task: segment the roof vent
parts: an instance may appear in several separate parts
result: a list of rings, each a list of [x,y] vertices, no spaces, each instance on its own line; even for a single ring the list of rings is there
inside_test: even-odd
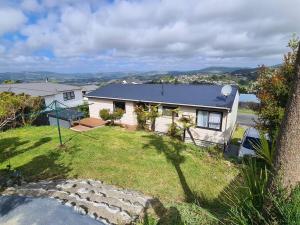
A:
[[[221,94],[226,97],[227,97],[231,94],[232,90],[232,89],[231,85],[227,85],[223,86],[221,90]]]

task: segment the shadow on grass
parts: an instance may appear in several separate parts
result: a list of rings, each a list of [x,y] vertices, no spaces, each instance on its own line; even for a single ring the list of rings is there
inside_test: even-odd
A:
[[[175,207],[172,207],[166,208],[157,197],[152,199],[148,200],[144,209],[144,212],[143,225],[150,225],[154,224],[154,223],[151,216],[150,218],[148,212],[149,209],[153,209],[155,214],[159,218],[157,222],[155,222],[155,224],[166,225],[182,225],[183,223],[179,210]]]
[[[0,164],[8,159],[13,157],[19,154],[22,154],[25,150],[25,149],[21,151],[20,150],[18,151],[17,149],[18,147],[28,143],[29,142],[28,140],[24,141],[21,141],[20,138],[16,137],[12,137],[8,138],[4,138],[0,139]]]
[[[61,158],[63,154],[68,154],[73,155],[77,151],[82,150],[75,145],[69,146],[65,145],[61,148],[57,147],[50,151],[46,151],[39,155],[34,157],[29,161],[22,165],[17,167],[15,165],[11,165],[13,169],[20,172],[22,177],[27,181],[33,181],[43,179],[57,179],[66,178],[71,170],[71,162],[68,164],[61,162]],[[0,140],[0,147],[1,145],[0,153],[0,162],[4,162],[12,158],[29,151],[37,149],[41,146],[51,141],[53,139],[50,137],[45,137],[41,138],[28,147],[22,149],[22,145],[26,144],[30,141],[22,141],[17,137],[10,138],[5,138]],[[8,175],[7,169],[0,169],[0,175]]]
[[[237,182],[240,178],[238,176],[230,182],[230,184],[219,193],[218,197],[212,200],[207,198],[203,192],[203,194],[194,192],[190,187],[183,172],[181,168],[181,164],[185,162],[185,158],[182,152],[186,150],[186,145],[182,142],[177,140],[173,140],[168,142],[164,141],[162,136],[154,135],[147,135],[143,137],[148,138],[149,142],[143,146],[146,148],[153,146],[159,154],[164,154],[168,162],[172,164],[176,172],[180,182],[183,191],[185,196],[185,202],[190,203],[194,203],[199,206],[207,210],[216,218],[223,218],[228,211],[228,205],[226,205],[227,198],[226,197],[236,190]],[[175,214],[174,217],[176,218],[180,218],[179,210],[173,208],[171,212],[164,208],[162,204],[156,204],[155,205],[161,205],[156,211],[154,207],[156,215],[162,220],[169,214]],[[161,211],[165,213],[161,213],[159,209],[164,209]],[[153,205],[153,203],[152,202],[149,204]],[[158,224],[164,224],[163,222]]]
[[[65,178],[70,170],[68,165],[63,164],[58,162],[58,161],[60,157],[60,153],[58,151],[56,152],[51,152],[48,154],[38,156],[32,159],[32,160],[25,164],[16,168],[16,170],[21,171],[22,174],[27,181],[39,180],[44,179],[56,179]]]
[[[170,162],[174,167],[176,171],[180,181],[180,183],[184,192],[186,202],[194,202],[195,198],[194,194],[190,188],[183,173],[181,168],[181,164],[185,161],[185,157],[180,153],[186,149],[186,145],[180,141],[174,140],[171,141],[166,144],[165,145],[165,141],[162,136],[154,135],[146,135],[148,136],[143,136],[149,139],[149,142],[142,147],[144,148],[148,148],[151,146],[155,147],[156,151],[160,154],[164,154],[164,155],[169,163]]]
[[[5,138],[0,140],[0,163],[4,162],[5,161],[10,158],[12,158],[27,151],[29,151],[39,147],[44,144],[52,140],[52,138],[50,137],[45,137],[41,138],[36,142],[32,145],[26,148],[21,149],[17,149],[21,146],[30,142],[28,140],[22,141],[17,137],[13,137],[11,138]]]

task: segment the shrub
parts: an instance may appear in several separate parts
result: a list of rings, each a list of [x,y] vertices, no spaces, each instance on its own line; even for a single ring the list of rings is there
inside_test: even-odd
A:
[[[89,106],[87,102],[84,102],[84,104],[80,105],[77,107],[79,111],[83,113],[84,115],[84,117],[89,117]]]
[[[135,112],[137,116],[138,129],[143,130],[147,128],[146,126],[147,118],[147,113],[145,111],[143,106],[142,105],[140,106],[136,106],[135,108]]]
[[[120,120],[124,114],[124,110],[119,108],[117,108],[111,115],[111,116],[110,120],[114,123],[115,120]]]
[[[115,121],[116,120],[117,120],[121,119],[124,114],[124,110],[118,108],[113,112],[111,113],[109,109],[104,109],[100,110],[99,114],[102,119],[106,121],[110,121],[109,125],[114,125]]]
[[[182,136],[182,130],[178,127],[176,123],[171,123],[168,129],[167,134],[169,136],[177,139],[182,140],[181,134]]]
[[[104,109],[100,110],[100,113],[99,114],[102,119],[106,121],[109,120],[110,120],[110,110],[108,109]]]
[[[155,128],[156,118],[160,116],[160,113],[158,111],[158,106],[160,105],[150,105],[149,107],[149,111],[147,116],[151,123],[151,131],[155,131]]]

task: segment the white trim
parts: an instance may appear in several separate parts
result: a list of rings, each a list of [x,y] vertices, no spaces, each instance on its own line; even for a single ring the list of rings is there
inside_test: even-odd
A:
[[[143,100],[136,100],[132,99],[118,98],[108,97],[90,96],[85,96],[88,98],[104,99],[111,100],[121,100],[125,101],[140,102],[146,102],[160,104],[167,104],[174,105],[185,106],[200,107],[205,108],[216,109],[227,110],[228,112],[232,109],[225,107],[220,107],[210,106],[200,105],[184,104],[180,103],[162,102],[155,101]]]

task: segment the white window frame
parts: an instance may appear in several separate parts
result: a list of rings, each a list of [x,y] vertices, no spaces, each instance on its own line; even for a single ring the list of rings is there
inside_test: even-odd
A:
[[[223,112],[213,111],[204,110],[198,109],[200,110],[196,110],[196,127],[204,129],[219,131],[222,131],[222,124],[223,116]],[[209,122],[210,114],[214,114],[212,113],[219,114],[220,116],[220,121],[219,128],[215,129],[217,128],[211,128],[210,125],[211,123]],[[200,112],[206,112],[208,113],[207,120],[207,126],[199,126],[198,123],[198,112],[202,111]]]

